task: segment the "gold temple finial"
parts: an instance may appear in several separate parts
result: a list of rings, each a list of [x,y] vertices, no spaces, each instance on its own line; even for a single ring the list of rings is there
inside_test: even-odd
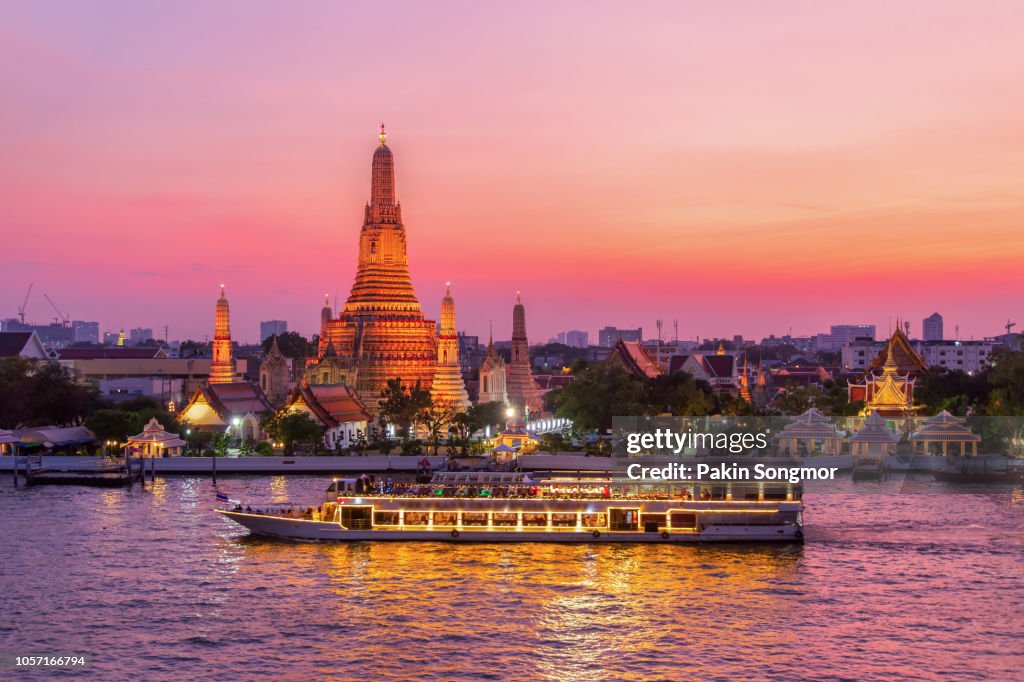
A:
[[[520,291],[517,290],[516,293],[516,302],[517,304],[521,304],[521,300]]]
[[[387,135],[386,136],[385,126],[382,121],[380,125],[379,138],[381,144],[385,144]]]
[[[224,298],[225,296],[225,285],[222,283],[220,286],[221,291],[220,294],[221,298]]]
[[[451,282],[447,280],[446,285],[446,296],[450,296],[451,294]]]

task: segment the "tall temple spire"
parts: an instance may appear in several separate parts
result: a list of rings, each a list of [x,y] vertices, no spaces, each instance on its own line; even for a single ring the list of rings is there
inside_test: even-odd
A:
[[[437,361],[431,388],[431,395],[435,403],[446,402],[460,412],[468,409],[470,404],[459,364],[459,350],[454,301],[451,295],[451,287],[449,281],[446,285],[446,293],[442,300],[441,311],[441,323],[438,338]]]
[[[212,350],[213,357],[208,382],[209,384],[232,383],[235,377],[235,367],[230,330],[230,315],[228,302],[225,296],[225,288],[221,283],[221,294],[216,303],[215,322],[215,331]]]
[[[517,290],[516,297],[516,303],[513,309],[513,328],[511,346],[511,361],[508,366],[507,392],[510,401],[526,411],[539,412],[541,408],[540,390],[533,378],[529,354],[529,345],[526,328],[525,307],[522,302],[520,294]]]
[[[372,156],[370,197],[364,209],[364,219],[359,238],[357,268],[351,291],[344,305],[327,319],[323,318],[317,361],[307,369],[307,376],[315,378],[319,383],[345,383],[353,386],[372,412],[376,415],[382,390],[391,379],[400,378],[405,386],[419,385],[429,390],[433,379],[437,357],[438,342],[435,324],[423,316],[409,273],[405,230],[395,192],[395,166],[393,153],[386,143],[387,135],[383,126],[378,135],[379,142]],[[331,312],[326,304],[322,312]],[[325,360],[335,354],[337,360]]]

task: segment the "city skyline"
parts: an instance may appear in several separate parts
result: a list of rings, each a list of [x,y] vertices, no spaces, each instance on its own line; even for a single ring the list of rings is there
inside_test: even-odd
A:
[[[428,317],[437,320],[446,280],[459,302],[460,329],[484,338],[492,321],[496,338],[511,337],[511,309],[518,289],[529,311],[532,342],[565,330],[639,326],[654,337],[655,319],[679,319],[680,337],[813,335],[841,323],[875,324],[880,336],[900,316],[914,326],[937,309],[963,339],[997,335],[1019,309],[1024,141],[1017,130],[1024,99],[1015,84],[1021,18],[1012,5],[926,4],[887,6],[881,23],[878,8],[798,6],[781,14],[752,4],[724,7],[666,4],[651,12],[611,6],[601,16],[576,14],[569,5],[522,10],[455,5],[383,15],[375,5],[323,6],[277,18],[268,5],[255,5],[243,16],[193,4],[149,9],[114,2],[99,24],[88,8],[6,3],[0,10],[5,143],[0,196],[5,204],[0,318],[15,317],[29,283],[36,283],[26,319],[43,324],[53,317],[43,292],[75,319],[100,321],[102,329],[152,327],[157,336],[200,340],[212,334],[211,304],[225,282],[239,341],[254,340],[261,320],[281,319],[306,336],[316,331],[324,293],[343,302],[349,293],[363,206],[369,197],[364,165],[382,118],[401,162],[396,183],[407,225],[413,283]],[[374,51],[379,24],[386,24],[392,50]],[[946,40],[951,25],[961,28],[955,45]],[[454,59],[469,50],[480,57],[471,63]]]

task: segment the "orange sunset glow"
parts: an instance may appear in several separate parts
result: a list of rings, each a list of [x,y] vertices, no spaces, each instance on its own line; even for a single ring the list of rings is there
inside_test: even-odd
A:
[[[76,319],[97,319],[104,331],[141,324],[182,339],[209,336],[209,309],[222,281],[227,284],[235,339],[256,341],[259,320],[281,318],[302,334],[316,333],[324,291],[344,302],[351,286],[377,128],[386,121],[406,228],[411,275],[426,316],[437,320],[447,280],[458,302],[460,330],[509,338],[515,290],[522,290],[532,341],[542,341],[562,330],[641,325],[652,336],[656,319],[679,320],[679,336],[813,334],[839,323],[876,323],[881,336],[898,315],[915,322],[938,309],[963,339],[999,334],[1007,318],[1018,319],[1024,275],[1024,91],[1020,86],[1024,16],[1017,3],[606,3],[600,12],[581,12],[582,3],[306,4],[286,12],[276,3],[246,3],[246,11],[198,3],[111,3],[99,14],[87,3],[5,2],[0,7],[0,271],[0,317],[14,317],[30,282],[37,287],[26,316],[41,325],[54,317],[44,291]]]

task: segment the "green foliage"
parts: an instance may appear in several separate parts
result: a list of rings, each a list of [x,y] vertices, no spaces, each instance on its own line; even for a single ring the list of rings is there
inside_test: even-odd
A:
[[[293,359],[298,359],[312,356],[316,354],[316,349],[307,339],[296,332],[290,331],[276,336],[279,348],[284,356]],[[262,341],[262,347],[264,354],[268,353],[272,345],[275,334]]]
[[[646,385],[621,367],[602,363],[587,368],[578,373],[574,381],[558,392],[555,402],[556,412],[559,416],[571,419],[576,427],[585,431],[611,428],[613,416],[641,415],[646,413]]]
[[[75,383],[68,369],[54,362],[13,357],[0,359],[0,428],[12,429],[29,426],[51,425],[64,426],[81,424],[86,416],[101,405],[98,393],[94,387]]]
[[[716,405],[710,385],[702,381],[698,381],[691,375],[685,372],[677,372],[670,375],[661,375],[648,382],[646,401],[649,407],[648,413],[659,414],[665,412],[678,416],[705,416],[715,410]]]
[[[118,409],[98,409],[88,416],[85,421],[85,426],[96,435],[97,439],[101,441],[114,440],[123,442],[130,436],[138,432],[136,414]]]
[[[264,441],[258,441],[254,447],[255,453],[261,456],[269,456],[273,455],[273,449],[272,445],[268,442]]]
[[[1024,416],[1024,352],[1014,352],[1006,351],[995,355],[991,369],[987,373],[987,380],[990,391],[988,398],[986,410],[987,414],[994,416]]]
[[[324,428],[306,412],[298,411],[288,411],[269,415],[265,417],[262,423],[264,431],[274,440],[283,443],[284,453],[287,457],[294,454],[295,445],[300,444],[306,445],[316,448],[323,436]]]
[[[382,429],[391,423],[401,435],[403,443],[408,443],[410,427],[420,422],[424,412],[432,406],[429,391],[422,389],[419,381],[412,387],[403,385],[400,378],[388,379],[386,388],[381,392],[380,408],[378,422]]]

